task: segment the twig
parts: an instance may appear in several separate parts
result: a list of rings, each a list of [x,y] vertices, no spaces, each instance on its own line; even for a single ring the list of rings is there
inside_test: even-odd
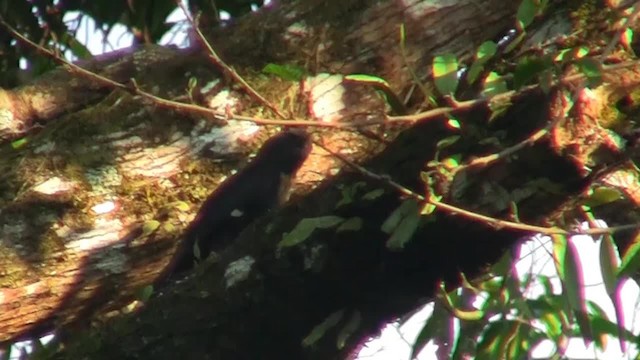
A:
[[[455,107],[442,107],[415,114],[403,116],[388,116],[382,120],[360,121],[355,123],[347,122],[324,122],[311,120],[275,119],[270,119],[247,116],[233,115],[234,120],[251,122],[262,125],[297,126],[339,128],[359,128],[384,124],[392,122],[405,123],[410,123],[435,119],[442,115],[448,114],[454,111],[468,110],[475,106],[482,104],[490,104],[494,102],[508,102],[516,96],[539,88],[539,85],[530,85],[517,91],[510,91],[491,97],[458,102]],[[168,107],[175,110],[206,115],[221,119],[227,119],[227,114],[201,106],[164,99],[142,90],[137,87],[120,83],[85,69],[68,61],[54,52],[35,43],[18,32],[0,17],[0,24],[15,38],[56,61],[72,71],[106,86],[123,90],[143,97],[160,106]],[[640,61],[629,61],[622,63],[603,66],[603,72],[638,66]],[[559,80],[559,82],[569,82],[584,78],[583,74],[575,74]]]
[[[18,40],[49,57],[58,63],[66,67],[71,71],[106,86],[117,89],[120,89],[145,98],[151,101],[156,105],[171,108],[175,110],[211,116],[221,119],[227,118],[225,113],[213,110],[202,106],[174,101],[159,97],[140,89],[133,80],[132,85],[123,84],[83,68],[63,58],[51,50],[45,48],[35,43],[18,32],[0,17],[0,24]],[[375,124],[372,122],[364,124],[362,123],[355,124],[349,123],[332,123],[307,120],[286,120],[266,119],[254,117],[237,115],[233,114],[233,119],[235,120],[252,122],[257,124],[264,125],[301,126],[325,127],[340,128],[351,128],[365,126]],[[382,120],[375,123],[380,124],[384,123]]]
[[[636,18],[640,12],[640,1],[633,5],[634,9],[632,13],[624,19],[624,23],[620,25],[619,29],[616,32],[611,40],[607,45],[600,56],[600,59],[604,60],[614,49],[618,43],[621,37],[625,30]]]
[[[470,219],[483,222],[497,228],[507,228],[535,232],[550,235],[558,234],[567,236],[579,234],[592,235],[598,235],[639,228],[640,224],[630,224],[615,227],[569,231],[556,227],[544,227],[503,220],[476,213],[432,199],[426,200],[424,196],[420,195],[388,178],[371,172],[323,146],[324,145],[315,143],[330,154],[369,178],[380,181],[403,194],[436,207],[451,214],[462,215]],[[120,83],[85,69],[66,60],[55,52],[35,43],[18,32],[0,17],[0,24],[17,39],[75,72],[104,85],[123,90],[146,98],[159,105],[185,111],[215,116],[222,119],[226,118],[225,114],[200,106],[173,101],[155,96],[138,88],[134,80],[131,86]],[[459,102],[455,108],[449,107],[435,109],[413,115],[389,117],[384,121],[360,122],[356,124],[348,123],[329,123],[305,120],[276,120],[234,115],[233,119],[267,125],[304,126],[347,128],[381,124],[388,121],[395,122],[413,122],[430,119],[449,113],[455,110],[466,109],[484,102],[509,100],[517,94],[539,88],[536,84],[521,89],[519,93],[512,91],[497,95],[488,99],[479,99]],[[617,64],[604,68],[610,70],[624,68],[638,65],[639,61],[631,61],[625,63]],[[560,80],[564,82],[582,78],[582,74],[576,74]],[[521,144],[515,146],[519,147],[526,145],[527,140]],[[536,139],[538,135],[534,135],[531,139]],[[547,131],[543,128],[540,132]],[[498,154],[493,156],[502,156]]]
[[[525,139],[497,153],[477,158],[472,160],[466,164],[457,168],[456,171],[461,171],[468,168],[479,167],[485,167],[501,159],[504,159],[526,147],[532,145],[543,138],[546,135],[556,126],[565,120],[567,115],[567,108],[564,111],[556,113],[552,120],[548,122],[545,127],[535,132]],[[557,96],[561,96],[559,93]]]
[[[359,165],[354,163],[340,154],[334,152],[326,147],[322,144],[315,142],[315,144],[322,148],[330,154],[356,170],[363,175],[369,178],[380,182],[396,190],[402,194],[418,200],[420,202],[430,204],[443,211],[452,215],[459,215],[475,221],[481,222],[498,229],[505,228],[538,233],[546,235],[557,235],[570,236],[582,234],[583,235],[594,235],[609,234],[620,231],[636,229],[640,228],[640,224],[630,224],[613,227],[571,230],[567,230],[557,227],[546,227],[515,222],[500,219],[484,215],[467,210],[436,200],[432,197],[428,200],[422,195],[415,192],[399,184],[388,177],[374,173]]]
[[[222,60],[201,32],[198,25],[180,0],[176,0],[177,5],[180,7],[201,42],[207,49],[209,58],[231,78],[235,81],[240,84],[245,91],[256,100],[274,112],[279,117],[283,119],[287,119],[276,106],[271,103],[250,86],[236,71]]]
[[[483,104],[499,103],[511,101],[516,95],[522,95],[540,88],[540,86],[536,84],[523,87],[517,91],[512,90],[486,98],[475,99],[457,102],[455,107],[441,107],[410,115],[400,116],[391,116],[387,117],[387,122],[414,122],[436,118],[436,117],[449,114],[455,111],[468,110],[476,106]],[[602,73],[633,67],[640,65],[640,61],[636,60],[610,65],[602,65]],[[553,85],[556,85],[584,79],[585,77],[581,72],[575,74],[566,76],[556,81]]]

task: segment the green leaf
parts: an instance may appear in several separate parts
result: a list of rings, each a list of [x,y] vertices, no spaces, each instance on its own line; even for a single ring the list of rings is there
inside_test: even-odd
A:
[[[625,322],[624,309],[622,302],[622,297],[620,292],[622,291],[622,284],[620,281],[617,285],[617,289],[611,297],[611,299],[614,309],[616,319],[617,329],[617,335],[619,342],[621,351],[625,354],[626,350],[625,336],[624,334],[626,330]]]
[[[590,301],[587,302],[587,307],[589,315],[589,321],[592,329],[595,342],[597,348],[601,350],[605,350],[607,341],[603,335],[607,335],[606,331],[602,331],[603,329],[594,330],[593,325],[596,319],[600,318],[602,320],[609,321],[606,313],[597,303]]]
[[[39,353],[45,350],[44,344],[43,344],[41,339],[37,338],[36,338],[32,341],[33,351],[33,352],[38,353]]]
[[[314,327],[310,333],[302,340],[302,345],[305,347],[310,347],[322,338],[326,332],[337,325],[344,316],[344,309],[331,313],[323,322]]]
[[[564,269],[565,255],[567,251],[567,244],[568,242],[566,236],[560,235],[552,235],[551,238],[553,246],[553,251],[552,253],[556,270],[559,276],[561,281],[565,281],[565,273]]]
[[[605,234],[600,244],[600,263],[603,281],[608,295],[614,307],[617,326],[617,334],[622,352],[626,352],[626,344],[624,340],[623,334],[625,327],[625,319],[621,299],[620,292],[622,283],[618,279],[617,275],[619,264],[613,236],[609,234]],[[599,339],[596,331],[596,339]]]
[[[359,231],[362,227],[363,222],[362,218],[358,217],[353,217],[344,221],[336,230],[336,232],[351,231]]]
[[[452,334],[447,339],[446,343],[451,344],[450,347],[451,351],[448,359],[464,359],[468,357],[468,354],[475,354],[476,350],[477,340],[482,338],[484,331],[488,324],[488,319],[484,319],[484,321],[468,322],[464,322],[458,327],[453,327],[454,325],[451,321],[450,324],[446,329]],[[469,341],[469,339],[474,339],[474,341]]]
[[[11,142],[11,147],[15,150],[19,149],[26,145],[28,143],[28,139],[26,138],[22,138]]]
[[[430,193],[429,200],[431,202],[429,202],[424,205],[420,211],[420,215],[424,216],[431,215],[437,208],[434,204],[433,206],[434,199],[435,201],[439,201],[443,198],[442,197],[441,195],[435,195],[432,193]]]
[[[418,203],[413,199],[408,199],[399,205],[390,215],[381,226],[381,230],[387,234],[391,234],[399,225],[403,218],[407,216],[406,215],[416,210],[413,209],[418,209]]]
[[[143,232],[142,235],[145,236],[149,235],[155,231],[157,230],[160,225],[160,222],[156,220],[149,220],[144,223],[142,228]]]
[[[572,59],[574,54],[573,49],[569,48],[565,49],[563,49],[559,50],[558,54],[554,57],[554,61],[561,62],[566,61],[564,60]]]
[[[544,295],[549,296],[553,295],[554,291],[553,289],[553,285],[550,278],[547,276],[538,276],[537,279],[541,286],[542,286],[543,292]]]
[[[623,196],[621,191],[617,189],[612,187],[601,186],[593,189],[592,190],[588,198],[586,199],[585,204],[590,207],[594,207],[607,204],[618,200],[622,198]]]
[[[475,60],[471,66],[467,74],[467,82],[471,84],[475,82],[475,81],[483,70],[485,63],[489,61],[496,53],[498,48],[496,43],[492,41],[487,41],[481,44],[476,53]]]
[[[14,348],[14,346],[7,346],[5,351],[2,355],[2,356],[1,360],[10,360],[16,358],[18,358],[18,356],[12,356],[12,351]],[[1,2],[0,4],[2,4]],[[7,3],[8,5],[8,2]]]
[[[459,153],[455,155],[444,159],[442,161],[443,166],[447,169],[452,170],[460,166],[460,158]],[[435,200],[439,200],[442,198],[439,198]]]
[[[504,279],[500,277],[493,277],[489,279],[481,282],[480,284],[476,285],[478,289],[487,292],[491,296],[498,296],[502,290],[509,290],[504,287]]]
[[[382,225],[381,230],[386,233],[391,235],[386,243],[386,247],[391,250],[401,250],[404,246],[413,236],[420,222],[420,209],[418,203],[415,199],[408,199],[395,209]]]
[[[536,4],[537,0],[522,0],[518,9],[517,12],[516,18],[520,25],[521,29],[524,29],[530,25],[533,21],[538,12],[538,5]]]
[[[192,248],[193,254],[195,259],[200,260],[202,260],[201,253],[201,249],[200,249],[198,241],[195,241],[193,246]]]
[[[384,194],[384,189],[380,188],[371,191],[363,195],[362,200],[374,200]]]
[[[640,233],[637,233],[634,239],[629,243],[631,244],[627,249],[622,259],[621,265],[618,270],[618,276],[621,277],[626,276],[630,276],[636,272],[640,266]]]
[[[454,135],[445,138],[438,141],[436,145],[436,150],[440,150],[450,146],[457,142],[461,137],[460,135]]]
[[[325,229],[334,227],[340,224],[345,220],[341,217],[335,216],[322,216],[324,217],[308,218],[302,219],[291,232],[283,234],[283,238],[278,245],[280,247],[290,247],[301,243],[308,239],[315,229]]]
[[[344,348],[346,342],[351,335],[359,328],[362,318],[361,313],[356,310],[347,322],[342,328],[339,332],[337,336],[337,342],[336,344],[338,349]]]
[[[632,49],[632,45],[633,41],[634,33],[633,29],[627,27],[624,31],[621,36],[620,42],[624,47],[628,49]]]
[[[190,208],[190,207],[186,202],[180,201],[178,201],[174,203],[174,204],[177,210],[178,210],[181,212],[188,212]]]
[[[548,56],[542,56],[540,57],[530,57],[520,60],[515,69],[513,78],[514,88],[517,90],[530,83],[546,70],[551,68],[553,65],[552,59]]]
[[[553,83],[553,74],[551,70],[550,69],[546,69],[540,73],[538,77],[538,83],[540,87],[540,88],[544,93],[545,94],[549,94],[551,90]]]
[[[193,77],[190,77],[188,81],[187,88],[189,92],[193,91],[198,84],[198,80],[197,78],[192,76]]]
[[[563,269],[564,279],[562,282],[565,297],[568,301],[570,307],[573,311],[580,328],[581,335],[588,341],[593,340],[592,332],[586,310],[586,303],[584,291],[584,281],[582,275],[583,273],[577,249],[572,241],[567,241],[566,250],[564,260],[561,265]]]
[[[453,332],[451,328],[450,314],[442,304],[437,300],[434,304],[434,308],[432,313],[424,324],[424,325],[417,337],[412,346],[411,353],[409,359],[416,359],[418,355],[432,338],[436,343],[449,343],[451,339],[447,338],[449,334],[453,335]]]
[[[512,262],[514,261],[513,257],[512,252],[507,251],[503,253],[500,259],[491,266],[491,273],[500,275],[507,274],[512,270]]]
[[[513,331],[510,335],[507,342],[507,350],[506,354],[508,359],[520,359],[524,356],[522,356],[523,349],[521,345],[528,336],[523,337],[523,326],[519,324],[514,326],[515,327]]]
[[[495,55],[498,47],[496,43],[492,41],[486,41],[480,45],[476,54],[476,59],[480,60],[484,62],[489,59]]]
[[[67,45],[73,54],[75,56],[79,59],[83,59],[84,60],[89,59],[93,56],[87,47],[86,47],[73,36],[69,33],[65,33],[62,38],[62,42],[67,44]]]
[[[350,204],[356,199],[354,199],[359,189],[365,187],[366,183],[359,181],[352,185],[348,186],[340,185],[339,188],[341,191],[342,198],[338,202],[334,208],[338,208],[344,205]]]
[[[584,285],[582,275],[582,270],[579,261],[577,250],[571,241],[567,241],[567,245],[564,260],[561,264],[564,276],[563,283],[563,287],[571,309],[575,310],[579,310],[583,309],[585,305],[583,293]]]
[[[618,301],[613,302],[616,315],[616,321],[614,322],[608,319],[608,317],[602,308],[599,307],[596,303],[588,302],[589,310],[591,314],[590,319],[595,339],[601,338],[605,335],[609,335],[617,337],[620,343],[620,348],[624,354],[626,351],[626,341],[637,342],[636,336],[630,331],[626,329],[624,319],[625,319],[620,302]],[[617,300],[622,299],[619,296]]]
[[[440,56],[436,56],[433,60],[432,68],[435,85],[440,94],[453,96],[458,86],[458,62],[456,56],[453,54],[445,54]]]
[[[365,74],[351,74],[344,77],[343,82],[370,86],[379,91],[384,95],[385,99],[395,113],[402,115],[407,114],[408,112],[402,101],[391,87],[387,81],[379,77]]]
[[[506,354],[509,335],[514,331],[517,330],[517,325],[515,321],[505,320],[499,320],[489,323],[482,335],[482,337],[477,345],[476,359],[480,360],[485,359],[490,360],[503,358],[504,354]]]
[[[420,222],[420,214],[419,210],[416,205],[415,211],[409,213],[403,218],[395,229],[386,243],[386,247],[390,250],[402,250],[407,242],[411,240],[414,234],[417,229]]]
[[[542,314],[537,316],[537,320],[541,322],[544,326],[547,335],[556,342],[560,339],[563,334],[562,322],[562,318],[558,312],[558,309],[552,308],[551,311],[546,311]]]
[[[505,113],[509,108],[511,106],[511,102],[510,97],[505,96],[501,97],[495,97],[489,98],[489,108],[491,112],[489,120],[489,124],[490,124],[501,115]]]
[[[614,244],[612,235],[606,233],[600,243],[600,263],[603,280],[608,296],[614,296],[618,281],[617,279],[618,261],[617,252]]]
[[[371,85],[379,87],[384,88],[384,87],[389,88],[389,83],[385,80],[379,77],[374,76],[365,74],[351,74],[344,77],[344,79],[354,83]]]
[[[447,122],[447,126],[452,129],[460,129],[460,122],[454,118],[452,117],[450,117]]]
[[[506,82],[502,76],[495,72],[490,72],[484,80],[483,85],[483,95],[487,97],[491,97],[507,92],[508,88]]]
[[[577,48],[575,54],[575,58],[578,59],[582,58],[589,54],[589,48],[584,46],[582,46]]]
[[[594,87],[602,82],[602,66],[601,62],[591,57],[585,57],[577,62],[580,71],[587,79],[590,87]]]
[[[620,328],[619,324],[608,319],[605,314],[605,316],[591,316],[591,323],[594,333],[595,338],[601,338],[605,335],[609,335],[614,336],[619,338],[621,342],[627,341],[636,342],[637,340],[636,336],[631,332],[625,328]],[[627,348],[623,344],[622,347]]]
[[[269,223],[266,227],[265,232],[266,234],[270,234],[274,231],[275,227],[275,224],[273,223]]]
[[[281,78],[285,80],[292,81],[299,81],[304,77],[305,73],[304,69],[300,67],[292,65],[281,65],[270,63],[268,63],[261,71],[266,74],[271,74]]]
[[[154,291],[154,287],[152,285],[148,285],[146,286],[141,288],[136,291],[136,298],[140,301],[145,302],[149,300]]]

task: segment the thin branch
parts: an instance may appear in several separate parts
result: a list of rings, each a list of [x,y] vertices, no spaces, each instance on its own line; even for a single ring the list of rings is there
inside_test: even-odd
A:
[[[458,102],[455,107],[442,107],[410,115],[400,116],[388,116],[382,119],[378,120],[351,122],[326,122],[311,120],[289,119],[270,119],[232,114],[234,120],[251,122],[262,125],[297,126],[338,128],[342,129],[367,127],[395,122],[406,123],[438,119],[440,115],[446,115],[454,111],[468,110],[477,105],[505,102],[511,101],[515,96],[538,89],[539,85],[531,85],[516,91],[510,91],[487,98],[483,98]],[[60,56],[53,51],[35,43],[18,32],[0,16],[0,24],[16,39],[51,58],[58,63],[66,67],[71,71],[108,87],[120,89],[145,98],[157,105],[166,107],[174,110],[210,116],[219,119],[228,119],[228,114],[197,105],[179,102],[159,97],[144,91],[136,86],[120,83],[76,65]],[[638,66],[640,61],[630,61],[622,63],[603,66],[603,73],[620,69]],[[580,73],[561,78],[557,83],[564,83],[582,79],[584,75]]]
[[[97,81],[104,85],[106,85],[128,91],[132,90],[127,86],[97,74],[72,63],[61,57],[54,51],[35,43],[18,32],[0,17],[0,24],[18,40],[49,57],[58,63],[69,68],[71,70],[89,78]]]
[[[326,147],[322,144],[315,142],[315,144],[322,148],[336,158],[340,160],[357,171],[361,174],[369,178],[380,182],[394,189],[400,193],[415,199],[420,202],[432,205],[448,214],[462,216],[471,220],[481,222],[498,229],[507,228],[509,229],[520,230],[548,235],[558,235],[571,236],[580,234],[585,235],[596,235],[609,234],[621,231],[637,229],[640,228],[640,223],[623,225],[614,227],[571,230],[567,230],[557,227],[546,227],[509,221],[496,218],[477,213],[436,200],[432,197],[428,200],[424,196],[413,191],[399,184],[387,176],[376,174],[342,156],[341,154],[334,152]]]
[[[414,122],[436,118],[436,117],[449,114],[455,111],[468,110],[476,106],[484,104],[501,103],[506,103],[514,99],[515,96],[522,95],[540,88],[539,84],[536,84],[523,87],[517,91],[512,90],[489,97],[456,102],[455,106],[449,107],[441,107],[410,115],[396,116],[388,116],[386,122]],[[615,64],[602,66],[602,74],[617,70],[624,69],[640,65],[640,61],[635,60]],[[552,85],[564,84],[579,80],[585,79],[584,74],[580,73],[566,76],[554,82]]]
[[[535,132],[525,139],[499,152],[485,156],[476,158],[468,162],[468,163],[457,168],[456,171],[461,171],[469,168],[478,167],[486,167],[496,162],[501,159],[504,159],[514,154],[524,148],[532,145],[546,136],[552,129],[565,120],[567,115],[566,111],[562,111],[562,113],[557,113],[550,122],[549,121],[545,127]]]
[[[634,8],[632,12],[629,16],[625,17],[623,24],[621,24],[616,32],[600,56],[600,59],[604,60],[614,50],[625,30],[627,29],[640,13],[640,0],[633,5]]]
[[[550,235],[573,235],[578,234],[593,235],[606,234],[614,232],[639,228],[640,224],[631,224],[614,227],[582,230],[566,230],[556,227],[544,227],[498,219],[463,209],[431,198],[427,200],[423,195],[418,194],[388,178],[371,172],[340,155],[328,149],[321,144],[316,144],[323,148],[329,153],[365,176],[381,182],[403,194],[432,205],[441,210],[451,214],[461,215],[475,221],[479,221],[497,228],[507,228],[528,231]],[[266,125],[305,126],[344,128],[359,127],[390,122],[413,122],[435,118],[449,113],[455,110],[469,109],[477,104],[511,100],[515,95],[538,88],[537,84],[522,88],[519,92],[511,91],[500,94],[488,99],[477,99],[457,103],[455,107],[447,107],[435,109],[413,115],[389,117],[384,121],[360,122],[356,124],[350,123],[329,123],[305,120],[275,120],[233,115],[234,119]],[[11,33],[14,37],[71,70],[104,85],[123,90],[143,97],[158,105],[189,112],[210,115],[220,119],[226,119],[226,114],[200,106],[173,101],[155,96],[138,88],[134,80],[131,86],[120,83],[85,69],[66,60],[53,51],[45,48],[33,42],[18,32],[0,17],[0,24]],[[535,134],[530,138],[508,150],[511,153],[542,136],[547,131],[546,127]],[[637,60],[605,67],[605,70],[611,70],[639,65]],[[560,79],[562,83],[585,77],[581,73]],[[495,154],[484,161],[494,161],[504,156],[504,152],[499,154]]]
[[[254,89],[230,66],[223,61],[216,52],[202,33],[197,23],[189,13],[182,1],[176,0],[176,4],[180,7],[188,21],[202,43],[207,49],[209,58],[213,61],[215,65],[222,69],[229,77],[241,85],[242,88],[252,97],[260,103],[272,110],[276,115],[285,120],[286,116],[274,105],[261,95]]]
[[[35,43],[18,32],[0,17],[0,24],[18,40],[56,61],[57,63],[66,67],[72,72],[111,88],[120,89],[145,98],[151,101],[156,105],[166,107],[175,110],[198,114],[212,116],[219,119],[226,119],[228,114],[197,105],[174,101],[157,96],[140,89],[132,80],[132,86],[115,81],[91,71],[85,69],[67,60],[60,56],[55,52]],[[257,124],[264,125],[301,126],[325,127],[340,128],[350,128],[373,125],[373,122],[364,124],[360,122],[356,124],[350,123],[332,123],[307,120],[286,120],[266,119],[254,117],[237,115],[231,116],[235,120],[252,122]],[[385,121],[379,121],[374,124],[382,124]]]

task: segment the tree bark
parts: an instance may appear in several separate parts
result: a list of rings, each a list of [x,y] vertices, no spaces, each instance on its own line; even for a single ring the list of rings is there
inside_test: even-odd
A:
[[[158,107],[120,90],[103,97],[93,94],[54,110],[15,112],[15,120],[30,124],[46,113],[46,129],[30,137],[27,149],[4,151],[1,201],[0,296],[0,341],[7,342],[54,328],[81,329],[91,320],[109,321],[99,335],[73,336],[63,355],[69,358],[169,358],[181,353],[190,358],[288,358],[331,359],[350,355],[386,321],[401,315],[432,296],[439,280],[458,283],[459,273],[478,274],[527,232],[497,228],[440,212],[423,224],[402,251],[391,251],[386,244],[389,237],[379,227],[404,200],[386,185],[347,169],[328,179],[342,164],[316,147],[299,174],[292,203],[246,227],[235,243],[182,282],[163,285],[141,311],[112,318],[139,290],[157,279],[199,203],[276,129],[234,120],[221,127]],[[403,97],[411,92],[413,81],[407,66],[424,78],[433,55],[450,52],[468,58],[482,41],[498,38],[513,22],[517,3],[469,1],[435,3],[424,1],[371,3],[359,1],[296,2],[268,8],[210,36],[215,49],[274,103],[295,115],[300,103],[310,104],[306,111],[320,121],[347,122],[384,118],[385,105],[372,90],[340,82],[345,95],[329,104],[334,111],[326,114],[313,106],[321,101],[311,90],[298,97],[298,84],[252,75],[267,63],[302,65],[319,73],[342,74],[365,73],[382,77]],[[593,181],[558,150],[561,146],[547,141],[523,150],[518,161],[467,170],[462,195],[447,194],[450,201],[493,216],[509,215],[496,192],[516,193],[532,180],[545,179],[554,183],[554,191],[540,191],[518,199],[521,221],[539,223],[564,216],[564,208]],[[456,133],[444,125],[444,116],[414,124],[384,147],[373,135],[396,134],[398,129],[378,126],[365,135],[350,130],[310,130],[331,149],[422,194],[420,174],[434,157],[439,140]],[[159,65],[137,60],[131,73],[141,87],[170,98],[183,97],[191,76],[197,77],[202,90],[201,100],[214,108],[222,95],[235,113],[261,114],[259,107],[196,54],[176,52]],[[559,113],[561,90],[548,95],[532,91],[517,101],[484,136],[502,129],[515,144]],[[297,247],[277,246],[302,219],[331,216],[361,224],[356,230],[317,229]],[[467,133],[464,141],[440,154],[460,152],[468,159],[488,153],[477,133]],[[492,112],[484,104],[455,114],[470,128],[483,128]],[[8,141],[32,127],[13,124],[2,133]],[[399,50],[398,25],[406,25],[406,64]],[[311,330],[330,318],[336,323],[319,336]],[[40,92],[59,92],[43,82],[30,85]],[[87,345],[86,337],[100,337],[100,346]],[[419,107],[420,97],[415,95],[408,104]],[[73,91],[85,92],[92,87],[83,85]],[[15,98],[24,88],[4,97]],[[57,117],[63,110],[76,112]],[[221,85],[205,86],[219,80]]]

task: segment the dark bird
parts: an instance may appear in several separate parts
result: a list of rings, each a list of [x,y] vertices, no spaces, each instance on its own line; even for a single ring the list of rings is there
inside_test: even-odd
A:
[[[186,234],[165,271],[173,274],[187,270],[193,267],[198,257],[204,259],[213,251],[220,251],[236,238],[240,231],[257,218],[286,201],[292,179],[311,151],[311,142],[309,135],[305,131],[291,130],[282,132],[268,139],[251,162],[243,169],[226,180],[213,191],[202,205],[193,221],[186,230]]]

